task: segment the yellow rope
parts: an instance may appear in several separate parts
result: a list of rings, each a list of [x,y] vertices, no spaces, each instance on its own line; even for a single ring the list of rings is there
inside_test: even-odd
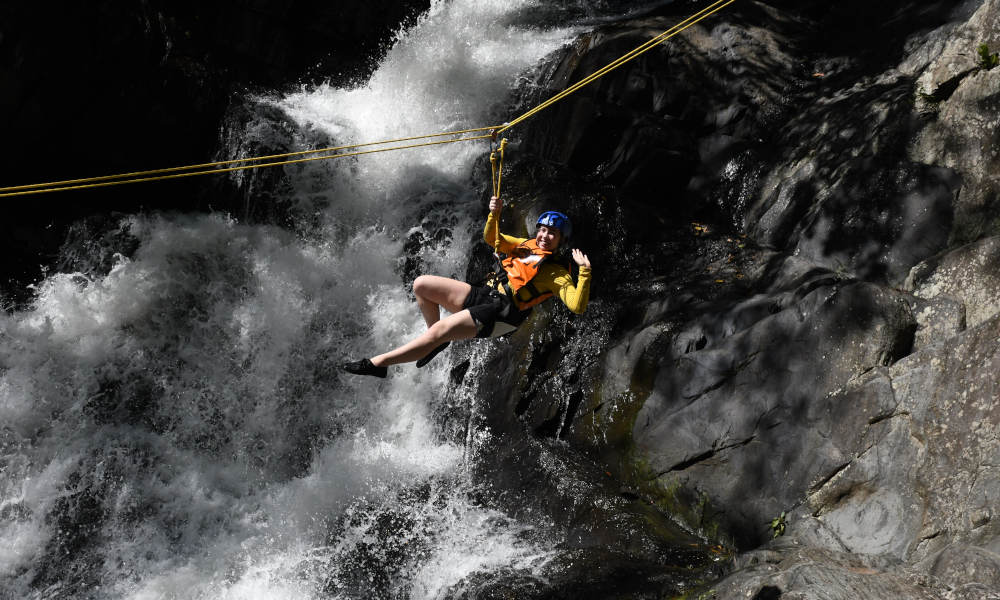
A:
[[[490,158],[492,174],[492,178],[493,196],[499,199],[501,188],[503,161],[504,153],[508,139],[504,138],[500,141],[499,150],[499,161],[497,155],[497,151],[491,152]],[[494,246],[495,254],[499,255],[500,238],[499,225],[496,230],[496,234]]]
[[[500,194],[501,186],[502,170],[504,154],[507,143],[507,139],[503,138],[500,143],[498,150],[491,152],[490,158],[492,171],[492,179],[493,195],[499,198]],[[499,152],[499,167],[498,162],[497,152]]]
[[[662,42],[671,38],[737,0],[717,0],[715,3],[689,17],[592,74],[576,83],[539,105],[497,129],[498,134],[516,125],[558,101],[566,97],[618,67],[643,54]]]
[[[0,197],[7,197],[77,189],[102,187],[131,183],[172,179],[191,176],[262,168],[383,152],[490,138],[495,139],[496,135],[513,127],[592,82],[731,4],[737,0],[717,0],[713,4],[703,9],[588,76],[513,120],[498,127],[484,127],[341,146],[198,164],[193,165],[27,185],[0,187]],[[281,161],[222,168],[214,168],[233,164],[265,161],[296,156],[302,156],[423,139],[480,132],[489,130],[491,134],[415,144]],[[494,194],[499,197],[503,150],[506,143],[506,138],[501,143],[500,173],[494,168]]]
[[[491,138],[491,135],[478,136],[408,145],[324,156],[252,165],[175,174],[95,183],[41,189],[25,190],[0,194],[0,197],[4,197],[44,193],[48,192],[103,187],[131,183],[172,179],[198,175],[227,172],[301,163],[338,158],[414,148]]]
[[[176,177],[153,178],[144,176],[229,165],[239,163],[260,161],[299,156],[408,141],[493,130],[495,126],[478,128],[400,138],[388,140],[308,150],[263,156],[206,163],[184,166],[77,179],[7,187],[0,187],[0,192],[11,192],[22,190],[36,189],[31,193],[104,186],[82,186],[69,184],[77,184],[131,178],[126,181],[117,181],[113,183],[128,183],[142,181],[151,181]],[[288,164],[290,162],[279,162],[262,165],[256,165],[227,169],[214,169],[184,174],[179,176],[197,175]],[[356,153],[319,157],[324,159],[355,155]],[[483,139],[487,135],[474,138],[463,138],[448,141],[464,141],[468,139]],[[0,197],[25,194],[2,193]],[[37,188],[52,188],[38,191]],[[402,148],[417,147],[415,146],[406,146]]]

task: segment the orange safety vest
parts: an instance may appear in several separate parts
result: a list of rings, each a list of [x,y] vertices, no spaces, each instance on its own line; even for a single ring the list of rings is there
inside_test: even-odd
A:
[[[526,310],[546,300],[554,295],[552,292],[541,292],[531,281],[539,271],[542,264],[551,256],[552,252],[543,250],[538,247],[536,240],[532,238],[524,241],[520,245],[513,249],[509,256],[500,263],[507,274],[507,282],[504,286],[505,290],[513,299],[519,310]]]

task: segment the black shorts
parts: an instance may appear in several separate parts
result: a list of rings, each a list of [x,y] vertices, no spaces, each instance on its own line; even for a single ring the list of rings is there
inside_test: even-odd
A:
[[[517,309],[509,298],[495,289],[473,286],[462,307],[469,310],[478,330],[476,337],[482,338],[497,337],[513,331],[530,315],[531,309],[523,311]]]

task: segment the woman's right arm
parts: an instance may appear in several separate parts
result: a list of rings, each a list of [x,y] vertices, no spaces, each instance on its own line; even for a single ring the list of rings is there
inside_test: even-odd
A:
[[[490,198],[489,208],[490,212],[485,225],[483,233],[484,241],[492,248],[494,248],[497,240],[499,215],[503,205],[502,200],[494,196]],[[499,252],[509,254],[511,250],[521,244],[525,239],[499,234]]]

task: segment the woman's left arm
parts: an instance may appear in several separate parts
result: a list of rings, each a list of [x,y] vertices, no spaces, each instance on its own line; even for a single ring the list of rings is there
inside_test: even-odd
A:
[[[590,262],[586,255],[578,249],[573,249],[572,256],[579,268],[577,280],[574,284],[571,274],[563,269],[554,279],[560,299],[571,311],[577,314],[581,314],[585,311],[589,301],[589,291],[592,274]]]

